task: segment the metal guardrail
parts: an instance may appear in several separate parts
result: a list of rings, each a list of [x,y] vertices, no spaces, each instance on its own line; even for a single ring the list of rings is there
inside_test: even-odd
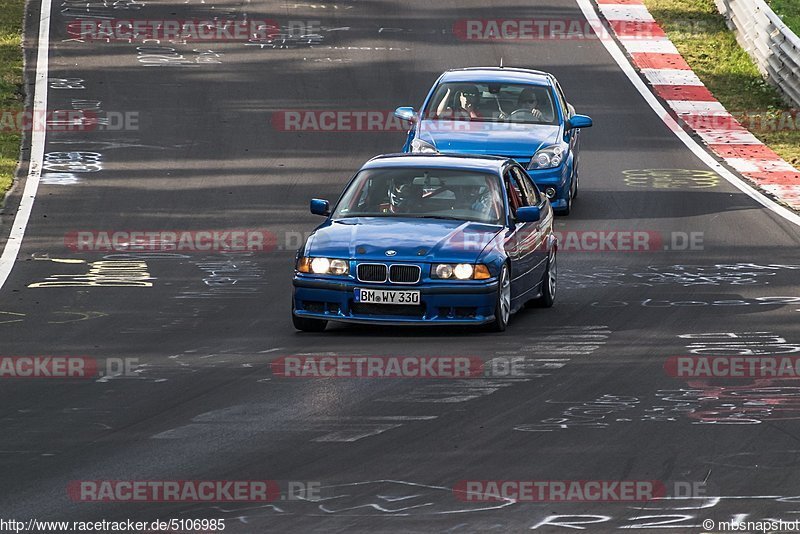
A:
[[[781,20],[763,0],[715,0],[717,8],[726,19],[729,25],[736,35],[737,40],[753,59],[764,76],[784,94],[793,105],[800,107],[800,38],[790,29]]]

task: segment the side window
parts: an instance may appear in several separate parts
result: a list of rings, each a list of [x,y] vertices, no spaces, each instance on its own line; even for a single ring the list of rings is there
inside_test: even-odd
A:
[[[572,113],[571,113],[566,99],[559,83],[554,79],[554,83],[556,90],[557,95],[562,109],[565,116],[565,119],[570,117]]]
[[[541,201],[538,189],[527,174],[527,173],[516,167],[512,169],[522,187],[523,195],[527,201],[526,205],[531,206],[537,206]]]
[[[522,192],[519,185],[518,181],[512,173],[513,168],[505,172],[504,179],[508,197],[508,201],[511,215],[516,218],[516,209],[525,205]]]

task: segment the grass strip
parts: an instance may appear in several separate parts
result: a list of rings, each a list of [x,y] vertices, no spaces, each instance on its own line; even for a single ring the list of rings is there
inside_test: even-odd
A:
[[[0,112],[20,112],[23,108],[23,68],[22,31],[24,4],[24,0],[0,0]],[[20,153],[21,132],[1,128],[0,133],[0,202],[12,184]]]
[[[790,27],[795,34],[800,35],[800,0],[768,0],[767,2],[773,10],[783,21],[786,25]]]
[[[765,82],[751,59],[739,45],[715,6],[713,0],[643,0],[656,21],[660,24],[692,69],[719,101],[757,137],[787,161],[800,170],[800,112],[785,103],[776,89]],[[773,5],[780,3],[790,6],[800,6],[800,0],[772,0]],[[800,17],[800,8],[795,7],[793,12]]]

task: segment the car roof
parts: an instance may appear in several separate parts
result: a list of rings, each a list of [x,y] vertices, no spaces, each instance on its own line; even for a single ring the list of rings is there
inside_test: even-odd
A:
[[[448,154],[412,154],[400,153],[398,154],[388,154],[376,156],[363,165],[362,169],[386,168],[391,167],[418,167],[449,169],[458,169],[482,172],[500,173],[506,163],[510,158],[495,156]]]
[[[469,67],[471,68],[455,69],[446,71],[441,77],[441,82],[491,82],[524,83],[546,86],[551,86],[551,74],[541,71],[529,69],[506,67]]]

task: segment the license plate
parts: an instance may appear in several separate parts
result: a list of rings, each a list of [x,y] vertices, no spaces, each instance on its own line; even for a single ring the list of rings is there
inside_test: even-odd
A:
[[[420,291],[416,290],[386,290],[355,288],[355,302],[381,304],[420,305]]]

